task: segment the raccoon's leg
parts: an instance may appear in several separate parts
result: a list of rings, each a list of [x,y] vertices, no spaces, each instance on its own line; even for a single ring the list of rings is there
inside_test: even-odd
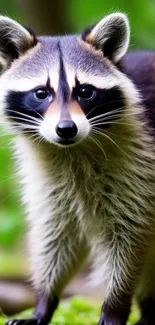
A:
[[[31,318],[27,319],[16,319],[10,320],[6,322],[6,325],[27,325],[25,324],[32,325],[45,325],[49,323],[52,316],[54,312],[57,307],[59,302],[58,297],[56,297],[56,296],[51,299],[50,297],[44,295],[46,294],[42,293],[43,294],[40,293],[36,300],[36,305],[34,314]]]
[[[137,325],[154,325],[155,323],[155,250],[154,252],[155,243],[153,243],[151,253],[149,257],[147,260],[144,270],[137,293],[136,297],[141,311],[141,318],[137,323]]]
[[[140,301],[139,299],[139,304],[141,311],[141,319],[135,324],[138,325],[154,325],[155,323],[155,296],[151,296],[150,294],[150,296]]]
[[[58,304],[62,292],[65,286],[70,279],[80,267],[87,254],[87,246],[85,240],[81,240],[81,233],[79,237],[77,224],[71,221],[66,222],[58,216],[55,223],[50,225],[48,221],[46,225],[39,227],[38,225],[31,230],[29,241],[30,241],[33,279],[33,282],[36,289],[37,295],[36,305],[34,315],[31,319],[11,320],[7,322],[7,325],[47,325],[51,319],[52,315]]]
[[[107,233],[106,236],[108,240],[106,239],[101,248],[101,243],[97,249],[100,253],[97,252],[96,255],[100,254],[98,262],[96,258],[96,276],[102,280],[103,279],[105,287],[105,297],[100,320],[98,325],[125,325],[129,315],[132,297],[136,287],[139,276],[141,272],[141,266],[143,263],[144,257],[141,248],[141,241],[138,241],[137,234],[133,234],[133,232],[131,237],[129,232],[127,235],[127,230],[118,227],[117,232],[113,234]],[[101,259],[101,251],[103,255]],[[97,265],[99,266],[97,271]],[[144,251],[145,249],[143,244]]]

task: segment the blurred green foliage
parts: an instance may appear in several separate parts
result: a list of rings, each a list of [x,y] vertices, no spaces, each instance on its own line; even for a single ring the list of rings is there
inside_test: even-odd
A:
[[[20,207],[18,195],[19,189],[19,185],[17,180],[14,166],[13,161],[11,158],[12,151],[11,153],[12,140],[11,136],[7,135],[5,131],[1,127],[0,134],[0,246],[6,247],[9,246],[11,247],[21,236],[24,230],[23,223],[21,219],[23,214]]]
[[[131,46],[141,48],[155,48],[155,0],[111,0],[107,1],[99,0],[94,1],[90,0],[68,0],[66,3],[67,8],[66,13],[70,26],[70,31],[79,32],[85,27],[86,27],[100,19],[104,15],[116,11],[121,11],[127,13],[131,24]],[[11,158],[11,151],[9,148],[11,139],[10,136],[3,136],[3,130],[0,139],[0,247],[5,247],[9,246],[12,247],[17,244],[23,233],[24,232],[23,211],[20,207],[19,200],[19,186],[15,176],[15,173],[13,165],[13,161]],[[27,24],[28,18],[24,15],[24,11],[22,8],[21,1],[13,0],[0,0],[0,13],[4,14],[16,19],[23,24]],[[33,0],[31,2],[33,5]]]
[[[98,302],[92,301],[86,301],[88,300],[82,297],[76,297],[60,303],[59,307],[58,308],[54,314],[52,321],[51,320],[50,325],[73,325],[71,324],[78,325],[96,325],[98,322],[101,310],[100,304]],[[134,306],[133,306],[127,325],[130,325],[136,323],[136,322],[140,317],[140,315],[138,309]],[[31,317],[32,313],[32,310],[27,310],[17,315],[17,318],[27,318]],[[0,325],[4,325],[5,320],[7,319],[4,317],[0,317]]]
[[[68,13],[71,24],[75,27],[75,31],[79,32],[84,28],[92,23],[92,24],[100,19],[105,15],[114,12],[119,11],[123,12],[127,14],[130,22],[131,28],[131,47],[138,48],[155,48],[155,0],[108,0],[110,1],[102,0],[89,0],[81,0],[73,1],[75,0],[70,0],[69,13]]]

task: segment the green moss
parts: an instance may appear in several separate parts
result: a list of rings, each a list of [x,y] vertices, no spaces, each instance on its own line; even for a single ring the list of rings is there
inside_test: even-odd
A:
[[[70,299],[66,301],[61,302],[58,309],[56,311],[51,322],[52,325],[97,325],[98,323],[101,308],[101,304],[95,301],[89,301],[85,298],[81,297],[76,297]],[[139,312],[137,308],[133,307],[129,318],[128,325],[133,324],[138,320],[139,316]],[[23,312],[18,315],[19,318],[29,318],[32,314],[32,310],[28,310]],[[0,325],[4,325],[6,318],[4,317],[0,317]]]

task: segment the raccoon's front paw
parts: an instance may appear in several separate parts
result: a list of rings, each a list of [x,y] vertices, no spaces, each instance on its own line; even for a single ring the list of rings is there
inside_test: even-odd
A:
[[[26,319],[17,319],[9,320],[4,324],[7,325],[41,325],[41,322],[38,321],[37,318],[33,317],[32,318]]]

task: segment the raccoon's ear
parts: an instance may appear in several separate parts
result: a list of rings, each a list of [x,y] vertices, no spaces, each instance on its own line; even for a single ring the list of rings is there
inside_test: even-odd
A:
[[[0,16],[0,62],[2,65],[7,67],[14,59],[16,59],[22,54],[32,47],[37,43],[35,36],[30,30],[28,30],[15,21],[9,18],[4,16]]]
[[[107,57],[115,63],[119,61],[121,58],[126,52],[128,48],[129,42],[130,31],[129,28],[129,23],[126,15],[125,15],[121,13],[115,13],[109,15],[104,18],[97,24],[91,28],[85,31],[82,35],[82,39],[87,42],[93,46],[98,50],[102,50],[105,57]]]

